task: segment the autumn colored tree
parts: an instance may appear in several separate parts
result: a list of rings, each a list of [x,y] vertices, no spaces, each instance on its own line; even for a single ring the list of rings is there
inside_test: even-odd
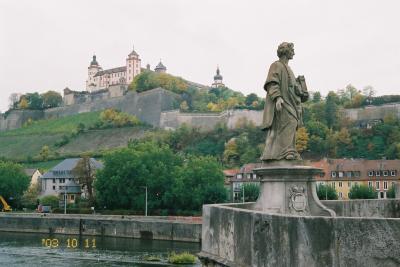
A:
[[[81,159],[77,162],[76,166],[73,168],[72,172],[74,176],[77,180],[81,186],[87,190],[89,203],[92,205],[94,202],[93,185],[96,173],[96,169],[93,162],[90,157],[89,155],[82,155]]]
[[[306,150],[308,145],[309,137],[307,130],[305,127],[299,127],[296,133],[296,150],[300,153]]]

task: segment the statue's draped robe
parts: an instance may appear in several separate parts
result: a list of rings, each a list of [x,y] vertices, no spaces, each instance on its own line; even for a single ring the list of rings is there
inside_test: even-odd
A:
[[[267,91],[262,128],[267,132],[265,148],[261,159],[264,161],[285,159],[288,155],[292,155],[296,159],[300,159],[300,155],[297,153],[295,145],[296,141],[295,137],[297,129],[302,122],[302,117],[301,98],[295,93],[296,79],[291,69],[284,63],[280,61],[275,61],[270,67],[264,89]],[[284,102],[281,111],[276,111],[276,97],[281,97]]]

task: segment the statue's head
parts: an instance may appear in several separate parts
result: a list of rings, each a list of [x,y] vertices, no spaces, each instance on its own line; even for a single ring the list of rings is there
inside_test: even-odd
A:
[[[292,43],[284,42],[279,45],[277,52],[278,57],[281,58],[284,56],[285,56],[289,59],[292,59],[295,53],[294,52],[294,44]]]

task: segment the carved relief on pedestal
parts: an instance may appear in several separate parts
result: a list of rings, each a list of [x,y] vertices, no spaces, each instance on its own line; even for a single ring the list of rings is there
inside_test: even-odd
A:
[[[305,187],[301,185],[291,185],[289,188],[289,208],[290,210],[295,212],[296,213],[301,213],[306,212],[307,206],[307,193]]]

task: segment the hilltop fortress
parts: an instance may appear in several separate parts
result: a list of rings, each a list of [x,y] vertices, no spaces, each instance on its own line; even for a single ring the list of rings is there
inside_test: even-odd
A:
[[[148,63],[145,69],[141,68],[141,59],[136,51],[132,50],[127,57],[125,66],[103,70],[94,54],[89,66],[85,91],[73,91],[68,88],[64,88],[63,106],[42,110],[11,110],[5,114],[0,114],[0,131],[4,131],[22,127],[28,119],[36,120],[58,118],[86,112],[98,111],[110,108],[114,108],[136,116],[142,121],[159,128],[170,129],[175,129],[183,123],[206,130],[211,129],[218,123],[226,123],[228,127],[233,128],[246,121],[250,121],[256,125],[260,125],[262,120],[262,112],[247,110],[231,110],[218,113],[183,113],[179,111],[180,96],[162,88],[158,88],[139,93],[132,91],[128,91],[128,86],[138,74],[144,71],[152,71]],[[223,86],[223,78],[218,67],[211,88]],[[167,69],[160,61],[153,71],[157,72],[165,73]],[[207,90],[211,87],[187,81],[191,85],[200,90]]]
[[[58,118],[86,112],[99,111],[109,108],[114,108],[136,116],[142,121],[159,128],[168,129],[175,129],[184,123],[188,125],[206,130],[212,129],[216,124],[223,123],[232,129],[245,122],[250,122],[257,126],[261,125],[262,121],[263,111],[245,110],[227,110],[220,113],[184,113],[178,110],[182,98],[175,93],[159,88],[139,93],[132,91],[128,91],[128,86],[138,74],[144,71],[153,71],[147,63],[146,69],[141,67],[141,60],[138,53],[133,50],[127,56],[125,66],[103,70],[94,54],[89,66],[85,91],[73,91],[68,88],[64,89],[63,106],[42,110],[11,110],[4,114],[0,114],[0,132],[21,127],[30,119],[34,120]],[[395,103],[378,106],[369,106],[362,108],[342,110],[341,115],[357,122],[360,127],[368,127],[381,120],[388,114],[393,114],[400,119],[400,103]],[[223,78],[218,67],[211,87],[187,81],[191,85],[200,90],[206,90],[223,86]],[[160,60],[154,71],[165,73],[167,69]]]

